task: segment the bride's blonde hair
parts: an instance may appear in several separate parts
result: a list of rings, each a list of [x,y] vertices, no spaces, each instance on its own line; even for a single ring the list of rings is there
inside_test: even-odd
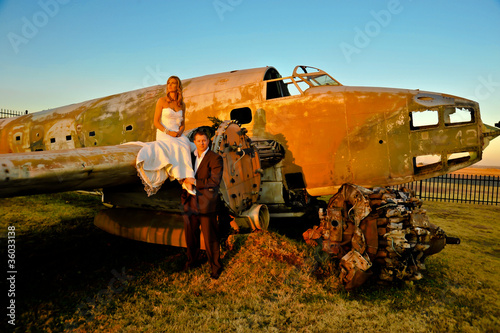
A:
[[[168,87],[167,90],[167,94],[166,98],[168,102],[173,102],[175,101],[179,107],[182,107],[183,103],[182,87],[182,83],[178,76],[170,76],[167,81],[167,86],[168,84],[168,82],[172,79],[176,79],[178,84],[177,91],[177,99],[175,100],[173,100],[170,96],[168,92]]]

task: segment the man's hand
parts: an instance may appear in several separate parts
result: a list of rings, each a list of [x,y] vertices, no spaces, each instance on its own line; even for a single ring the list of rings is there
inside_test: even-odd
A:
[[[184,182],[188,184],[195,185],[196,185],[196,179],[194,178],[187,178],[183,180],[185,181]]]

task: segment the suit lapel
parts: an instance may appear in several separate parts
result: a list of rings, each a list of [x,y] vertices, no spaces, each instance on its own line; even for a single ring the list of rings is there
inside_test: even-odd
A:
[[[197,170],[196,174],[198,174],[198,171],[201,169],[205,168],[205,165],[208,163],[209,155],[211,151],[209,150],[208,150],[201,162]]]
[[[193,171],[195,166],[196,160],[196,155],[193,153],[191,153],[191,160]]]

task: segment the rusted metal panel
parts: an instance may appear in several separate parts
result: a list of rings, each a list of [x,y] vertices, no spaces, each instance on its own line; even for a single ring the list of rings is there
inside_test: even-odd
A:
[[[349,182],[368,187],[392,185],[434,176],[468,166],[480,160],[485,147],[500,131],[487,128],[481,123],[478,103],[451,95],[414,90],[368,87],[349,87],[341,85],[324,72],[315,69],[312,73],[302,73],[306,66],[298,66],[290,77],[280,78],[276,70],[270,67],[234,71],[183,80],[186,107],[186,130],[203,125],[211,125],[208,116],[224,119],[235,117],[234,110],[243,110],[249,135],[272,140],[282,145],[286,152],[282,165],[283,183],[286,188],[286,175],[299,174],[309,194],[315,196],[332,194],[343,184]],[[155,139],[155,129],[152,121],[156,100],[165,93],[163,86],[155,86],[86,102],[0,121],[0,153],[107,146],[133,141],[151,141]],[[298,95],[266,96],[270,83],[295,85],[299,81],[307,84]],[[411,115],[436,109],[439,115],[437,126],[412,128]],[[473,110],[473,117],[469,122],[449,124],[448,119],[454,117],[449,108]],[[441,156],[438,164],[421,168],[418,164],[419,157],[433,154]],[[328,84],[316,86],[318,78],[327,78]],[[271,80],[264,80],[266,74],[275,71]],[[467,157],[453,158],[459,153],[466,153]]]
[[[135,168],[135,160],[140,146],[130,144],[125,145],[67,150],[44,151],[27,153],[0,154],[0,197],[63,191],[93,189],[133,182],[137,181],[137,172]]]
[[[176,181],[168,181],[163,184],[161,189],[154,195],[148,196],[143,184],[137,179],[133,178],[134,183],[130,183],[123,185],[104,188],[102,192],[102,199],[104,204],[111,207],[125,207],[135,209],[142,209],[167,212],[179,213],[181,205],[181,185]]]
[[[153,212],[149,210],[115,208],[113,209],[105,209],[98,213],[94,221],[95,225],[101,229],[109,233],[126,238],[151,243],[182,247],[186,247],[184,232],[184,223],[181,213]],[[201,234],[200,243],[201,249],[204,249],[203,235]]]

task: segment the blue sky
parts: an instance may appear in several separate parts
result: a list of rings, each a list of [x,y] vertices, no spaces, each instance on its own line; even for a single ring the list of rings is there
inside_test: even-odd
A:
[[[408,88],[448,93],[475,100],[480,103],[483,122],[493,125],[500,120],[500,0],[457,1],[427,0],[344,1],[210,0],[161,1],[157,0],[36,0],[32,1],[0,0],[0,108],[35,111],[56,107],[156,84],[164,84],[167,77],[174,74],[186,78],[231,70],[274,65],[282,75],[289,75],[295,65],[309,65],[323,69],[345,85]],[[500,166],[500,138],[492,142],[485,154],[483,164]]]

